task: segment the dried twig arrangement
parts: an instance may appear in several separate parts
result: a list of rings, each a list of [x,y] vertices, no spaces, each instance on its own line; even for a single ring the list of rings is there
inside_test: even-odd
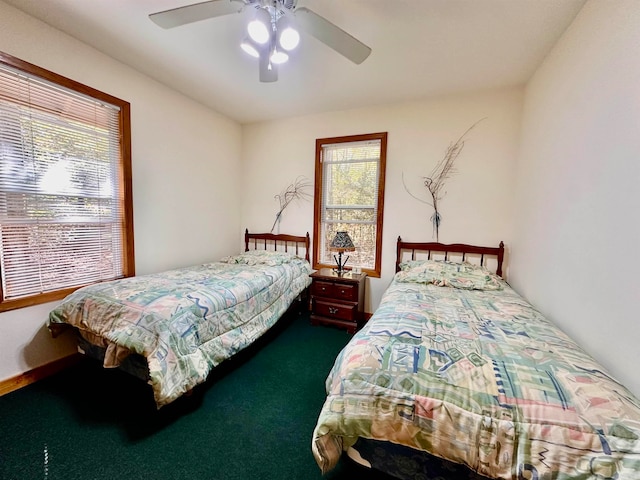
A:
[[[311,195],[307,190],[312,187],[310,182],[305,176],[298,176],[297,179],[279,194],[278,194],[273,197],[279,201],[280,209],[276,215],[275,220],[271,229],[272,234],[282,215],[284,210],[293,202],[297,200],[311,199]]]
[[[430,219],[431,220],[436,241],[439,241],[439,228],[442,219],[438,207],[439,201],[443,198],[446,193],[443,189],[445,181],[453,174],[455,173],[454,164],[461,152],[465,144],[464,139],[468,132],[484,119],[484,118],[477,121],[462,134],[455,143],[450,144],[446,151],[444,156],[436,165],[428,176],[422,177],[424,186],[426,187],[431,197],[430,200],[421,199],[415,195],[409,190],[404,181],[404,173],[402,177],[404,188],[414,198],[433,207],[434,212]]]

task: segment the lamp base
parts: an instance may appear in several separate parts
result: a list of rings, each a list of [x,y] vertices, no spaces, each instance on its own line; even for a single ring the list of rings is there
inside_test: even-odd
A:
[[[334,254],[334,260],[336,261],[337,267],[332,270],[339,275],[344,275],[342,274],[349,272],[344,267],[346,264],[349,258],[348,254],[344,260],[343,262],[342,258],[342,252],[338,252],[338,259]]]

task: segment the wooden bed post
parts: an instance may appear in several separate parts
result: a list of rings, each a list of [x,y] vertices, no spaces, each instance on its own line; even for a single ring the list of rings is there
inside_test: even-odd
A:
[[[498,253],[497,256],[498,266],[496,272],[496,274],[502,277],[502,267],[504,255],[504,244],[502,240],[499,245]]]
[[[398,236],[397,241],[396,261],[396,267],[395,269],[396,273],[400,271],[400,267],[399,266],[401,259],[401,245],[402,241],[401,240],[401,236]]]

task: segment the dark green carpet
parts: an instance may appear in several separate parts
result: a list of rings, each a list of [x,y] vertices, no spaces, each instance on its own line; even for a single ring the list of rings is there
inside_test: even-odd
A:
[[[324,382],[337,354],[351,336],[335,328],[309,326],[308,314],[298,316],[294,313],[286,316],[256,344],[217,368],[206,383],[195,390],[193,395],[156,410],[150,388],[141,381],[123,372],[104,369],[89,359],[61,373],[0,398],[0,480],[181,479],[251,480],[323,479],[310,451],[312,432],[325,396]],[[336,469],[323,477],[327,480],[391,478],[358,466],[344,457]]]

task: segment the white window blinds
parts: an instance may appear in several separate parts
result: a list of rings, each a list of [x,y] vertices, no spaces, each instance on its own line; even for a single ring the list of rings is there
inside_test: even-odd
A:
[[[59,86],[5,65],[0,65],[0,262],[3,300],[15,299],[123,276],[123,205],[121,187],[121,157],[119,108]]]
[[[320,263],[333,264],[333,256],[329,246],[337,231],[347,231],[357,249],[349,253],[350,257],[349,264],[374,269],[376,256],[376,244],[378,209],[378,193],[379,189],[381,140],[368,140],[333,144],[325,144],[322,148],[322,164],[323,174],[321,219],[322,233],[320,237]]]

